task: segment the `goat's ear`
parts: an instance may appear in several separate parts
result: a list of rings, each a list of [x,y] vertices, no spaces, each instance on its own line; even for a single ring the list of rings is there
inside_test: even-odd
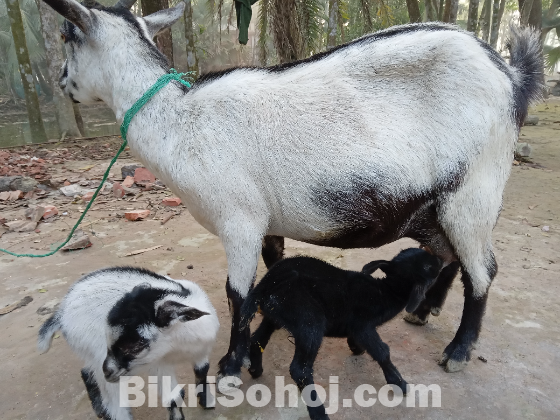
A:
[[[425,295],[427,288],[424,286],[416,284],[410,294],[409,299],[405,308],[408,313],[414,312],[419,306],[425,298]]]
[[[58,13],[78,27],[82,32],[87,33],[91,25],[91,14],[90,10],[74,0],[42,0]]]
[[[151,39],[159,32],[164,29],[169,27],[177,21],[183,14],[185,7],[185,2],[180,2],[175,6],[171,8],[161,10],[157,12],[147,16],[143,18],[147,26],[148,32]]]
[[[156,317],[160,326],[168,326],[173,320],[178,319],[183,322],[194,320],[199,318],[205,315],[209,315],[209,313],[201,311],[195,308],[190,307],[174,301],[166,301],[157,309]]]
[[[371,275],[372,274],[378,269],[380,269],[385,272],[384,268],[386,269],[389,265],[389,261],[383,260],[377,260],[371,262],[367,264],[363,267],[361,272],[365,274]]]

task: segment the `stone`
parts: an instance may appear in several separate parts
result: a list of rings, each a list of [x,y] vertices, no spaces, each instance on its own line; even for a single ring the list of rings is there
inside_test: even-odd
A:
[[[21,178],[21,176],[4,176],[0,177],[0,192],[12,191],[11,185],[14,180],[18,178]]]
[[[17,178],[11,182],[10,187],[13,190],[19,190],[25,192],[33,191],[39,183],[34,179],[27,177],[15,177]]]
[[[527,143],[517,143],[516,146],[516,154],[521,157],[530,157],[532,152],[532,147]]]
[[[112,187],[113,193],[115,197],[120,199],[121,198],[125,196],[126,192],[119,182],[115,182]]]
[[[136,184],[143,184],[154,183],[156,179],[154,175],[148,170],[147,169],[142,167],[143,168],[137,168],[135,171],[134,175],[134,179]]]
[[[64,251],[77,250],[86,248],[92,246],[91,240],[88,235],[84,233],[81,229],[77,229],[70,240],[61,250]]]
[[[150,214],[150,210],[135,210],[131,211],[125,212],[125,218],[131,221],[141,220],[145,218]]]
[[[8,228],[10,231],[19,232],[30,232],[35,230],[37,226],[37,222],[30,220],[17,220],[19,221],[14,221],[5,223],[5,224]]]
[[[132,176],[127,176],[121,184],[123,187],[128,188],[132,187],[134,183],[134,177]]]
[[[139,165],[126,165],[121,168],[121,175],[123,179],[124,179],[129,176],[134,177],[136,168],[141,168],[141,166]]]
[[[85,189],[77,184],[73,184],[59,188],[59,191],[66,196],[73,197],[77,195],[81,196],[87,192],[92,191],[89,189]]]
[[[167,197],[162,200],[162,205],[167,206],[177,206],[181,205],[181,201],[180,198],[176,197]]]
[[[47,219],[57,214],[58,214],[58,208],[53,205],[45,205],[42,207],[46,210],[45,211],[43,215],[43,219]]]
[[[0,201],[14,201],[24,197],[24,193],[21,191],[17,190],[15,191],[11,191],[1,192],[0,195]]]
[[[24,214],[25,214],[26,219],[31,220],[37,222],[39,222],[43,216],[45,212],[45,208],[41,206],[30,206],[29,208],[25,210]]]
[[[530,125],[535,126],[537,125],[539,121],[539,117],[534,115],[528,115],[525,120],[524,123],[525,126]]]

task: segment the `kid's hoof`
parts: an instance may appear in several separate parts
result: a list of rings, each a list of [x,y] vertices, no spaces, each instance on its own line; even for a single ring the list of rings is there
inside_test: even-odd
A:
[[[239,389],[241,384],[237,385],[230,380],[224,381],[221,385],[222,379],[227,378],[234,377],[240,379],[241,373],[225,375],[219,372],[216,379],[217,388],[218,392],[224,395],[228,395],[232,393],[235,389]]]
[[[260,369],[249,368],[248,370],[250,374],[253,379],[259,378],[262,374],[263,373],[263,369],[262,368]]]
[[[451,359],[450,359],[445,363],[444,368],[444,370],[449,373],[458,372],[462,370],[466,367],[468,363],[466,360],[458,361]]]
[[[438,316],[441,314],[442,309],[438,307],[432,307],[430,312],[431,312],[432,315],[437,317]]]
[[[428,321],[427,317],[423,320],[413,313],[406,313],[403,318],[406,321],[412,324],[419,325],[421,326],[426,324]]]

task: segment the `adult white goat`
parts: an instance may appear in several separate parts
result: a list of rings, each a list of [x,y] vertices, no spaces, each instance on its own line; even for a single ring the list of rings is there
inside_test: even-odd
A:
[[[150,100],[133,119],[127,136],[132,152],[179,195],[195,219],[222,240],[228,260],[227,294],[233,318],[229,351],[220,362],[221,375],[238,375],[248,352],[248,331],[239,333],[239,309],[253,282],[261,249],[267,267],[283,256],[283,236],[314,244],[344,248],[377,247],[404,237],[413,238],[442,258],[447,265],[421,307],[410,320],[424,323],[430,311],[437,315],[453,278],[461,266],[465,295],[464,313],[456,336],[443,352],[442,363],[449,372],[462,369],[469,359],[471,348],[478,337],[490,285],[497,271],[490,237],[501,207],[502,194],[510,172],[514,146],[530,101],[539,96],[542,65],[538,37],[528,29],[512,29],[510,66],[486,44],[454,26],[434,23],[392,27],[298,62],[266,68],[240,68],[202,76],[190,91],[175,80]],[[183,13],[184,3],[140,19],[127,10],[135,0],[123,0],[110,9],[91,2],[86,7],[73,0],[44,0],[67,19],[62,29],[68,55],[60,85],[77,102],[105,101],[113,110],[119,123],[130,106],[170,68],[152,40],[157,32],[175,22]]]

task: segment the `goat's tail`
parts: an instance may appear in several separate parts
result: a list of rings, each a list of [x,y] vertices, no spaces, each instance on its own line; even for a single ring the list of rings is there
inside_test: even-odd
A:
[[[57,311],[56,313],[47,320],[41,327],[38,334],[38,348],[41,353],[44,353],[48,351],[51,345],[54,334],[61,328],[60,321],[60,317]]]
[[[544,86],[543,83],[543,64],[542,47],[539,34],[540,33],[530,28],[522,28],[514,25],[510,25],[510,36],[506,44],[510,54],[510,65],[518,71],[514,76],[514,103],[515,116],[518,126],[522,126],[527,115],[528,109],[531,102],[536,101],[542,98]]]
[[[240,320],[239,331],[243,331],[248,328],[258,309],[260,301],[260,296],[256,287],[254,289],[250,291],[241,307],[240,312]]]

